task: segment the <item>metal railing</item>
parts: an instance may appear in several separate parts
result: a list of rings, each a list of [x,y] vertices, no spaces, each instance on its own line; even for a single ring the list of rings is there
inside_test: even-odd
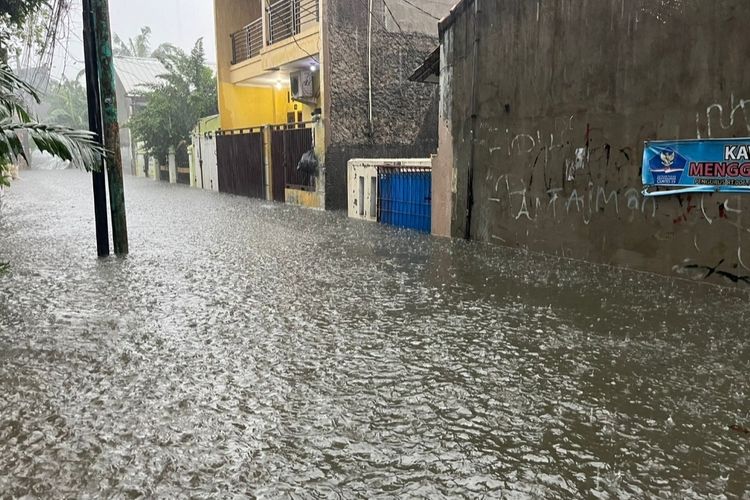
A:
[[[263,40],[263,19],[259,18],[246,26],[241,30],[231,35],[232,41],[232,53],[233,55],[232,64],[236,64],[243,61],[250,59],[260,54],[260,52],[264,45]]]
[[[240,30],[231,35],[232,43],[232,64],[236,64],[252,58],[258,56],[263,47],[295,36],[319,22],[319,0],[277,0],[268,4],[266,11],[268,32],[264,40],[263,18],[257,19]]]
[[[318,0],[277,0],[269,5],[268,9],[269,23],[269,43],[272,44],[294,36],[305,30],[308,27],[319,21],[319,9]]]

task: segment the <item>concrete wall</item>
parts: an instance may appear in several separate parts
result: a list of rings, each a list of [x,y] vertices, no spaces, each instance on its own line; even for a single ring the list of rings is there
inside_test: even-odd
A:
[[[479,14],[474,1],[465,1],[452,21],[443,25],[442,81],[445,104],[440,124],[449,133],[439,151],[452,156],[455,179],[448,193],[442,185],[442,198],[455,197],[451,212],[452,235],[467,234],[467,195],[473,157],[473,200],[468,232],[472,238],[575,258],[724,283],[750,284],[750,221],[745,212],[750,206],[750,198],[717,194],[645,199],[641,194],[640,171],[644,140],[750,136],[750,83],[746,63],[750,40],[746,34],[747,0],[633,0],[543,2],[522,0],[479,1]],[[473,23],[477,22],[480,40],[475,68]]]
[[[437,45],[437,19],[448,13],[449,0],[410,0],[435,16],[429,16],[399,0],[389,0],[387,4],[394,16],[386,8],[383,0],[374,0],[373,5],[372,76],[373,88],[373,121],[371,130],[369,118],[368,47],[368,0],[328,0],[324,31],[326,35],[329,103],[326,108],[326,207],[330,209],[344,209],[347,203],[346,180],[346,167],[348,159],[375,157],[428,157],[437,150],[437,87],[409,82],[408,77]],[[393,16],[397,18],[401,29],[394,23]]]
[[[438,36],[438,21],[447,15],[457,0],[435,0],[421,1],[387,0],[387,8],[384,13],[384,28],[392,32],[418,32]],[[382,2],[375,2],[376,6],[373,10],[377,12],[377,9]]]
[[[349,218],[371,221],[372,222],[377,222],[377,199],[378,195],[377,182],[378,173],[377,164],[363,159],[353,159],[348,161],[348,176],[347,180],[348,200],[347,210]]]

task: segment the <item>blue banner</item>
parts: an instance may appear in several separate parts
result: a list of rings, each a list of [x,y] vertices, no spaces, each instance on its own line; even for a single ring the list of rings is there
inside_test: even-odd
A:
[[[743,139],[719,139],[672,141],[650,141],[645,143],[642,176],[645,188],[665,187],[670,188],[683,188],[675,190],[643,192],[649,196],[655,196],[688,192],[750,192],[750,138]]]

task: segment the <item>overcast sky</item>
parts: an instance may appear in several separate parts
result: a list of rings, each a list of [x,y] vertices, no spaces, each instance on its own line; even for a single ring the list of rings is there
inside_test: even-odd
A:
[[[186,50],[191,49],[198,38],[203,37],[208,62],[214,63],[216,58],[215,53],[213,6],[213,0],[109,0],[112,30],[125,40],[139,34],[141,26],[149,26],[152,30],[151,44],[153,49],[165,42],[172,43]],[[56,61],[53,74],[59,75],[63,73],[74,76],[83,66],[83,49],[81,41],[81,17],[80,2],[76,0],[74,10],[71,14],[71,31],[67,46],[58,46],[56,53]]]

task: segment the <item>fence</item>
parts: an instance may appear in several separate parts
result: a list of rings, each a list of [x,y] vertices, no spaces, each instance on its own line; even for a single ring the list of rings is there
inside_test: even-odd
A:
[[[169,166],[167,165],[159,165],[159,177],[160,181],[168,182],[170,181]]]
[[[284,189],[289,188],[308,190],[314,189],[314,176],[296,169],[302,156],[313,148],[313,132],[311,128],[305,128],[311,123],[298,123],[271,127],[271,149],[273,173],[273,198],[277,201],[284,201]]]
[[[182,144],[175,150],[176,174],[176,183],[190,185],[191,183],[190,174],[189,157],[186,144]]]
[[[431,169],[424,167],[390,167],[380,166],[378,170],[378,219],[381,223],[398,227],[411,229],[429,233],[431,229]]]
[[[263,142],[263,133],[258,129],[246,129],[244,130],[218,132],[216,136],[217,160],[219,191],[227,193],[262,199],[266,199],[265,186],[265,172]]]

